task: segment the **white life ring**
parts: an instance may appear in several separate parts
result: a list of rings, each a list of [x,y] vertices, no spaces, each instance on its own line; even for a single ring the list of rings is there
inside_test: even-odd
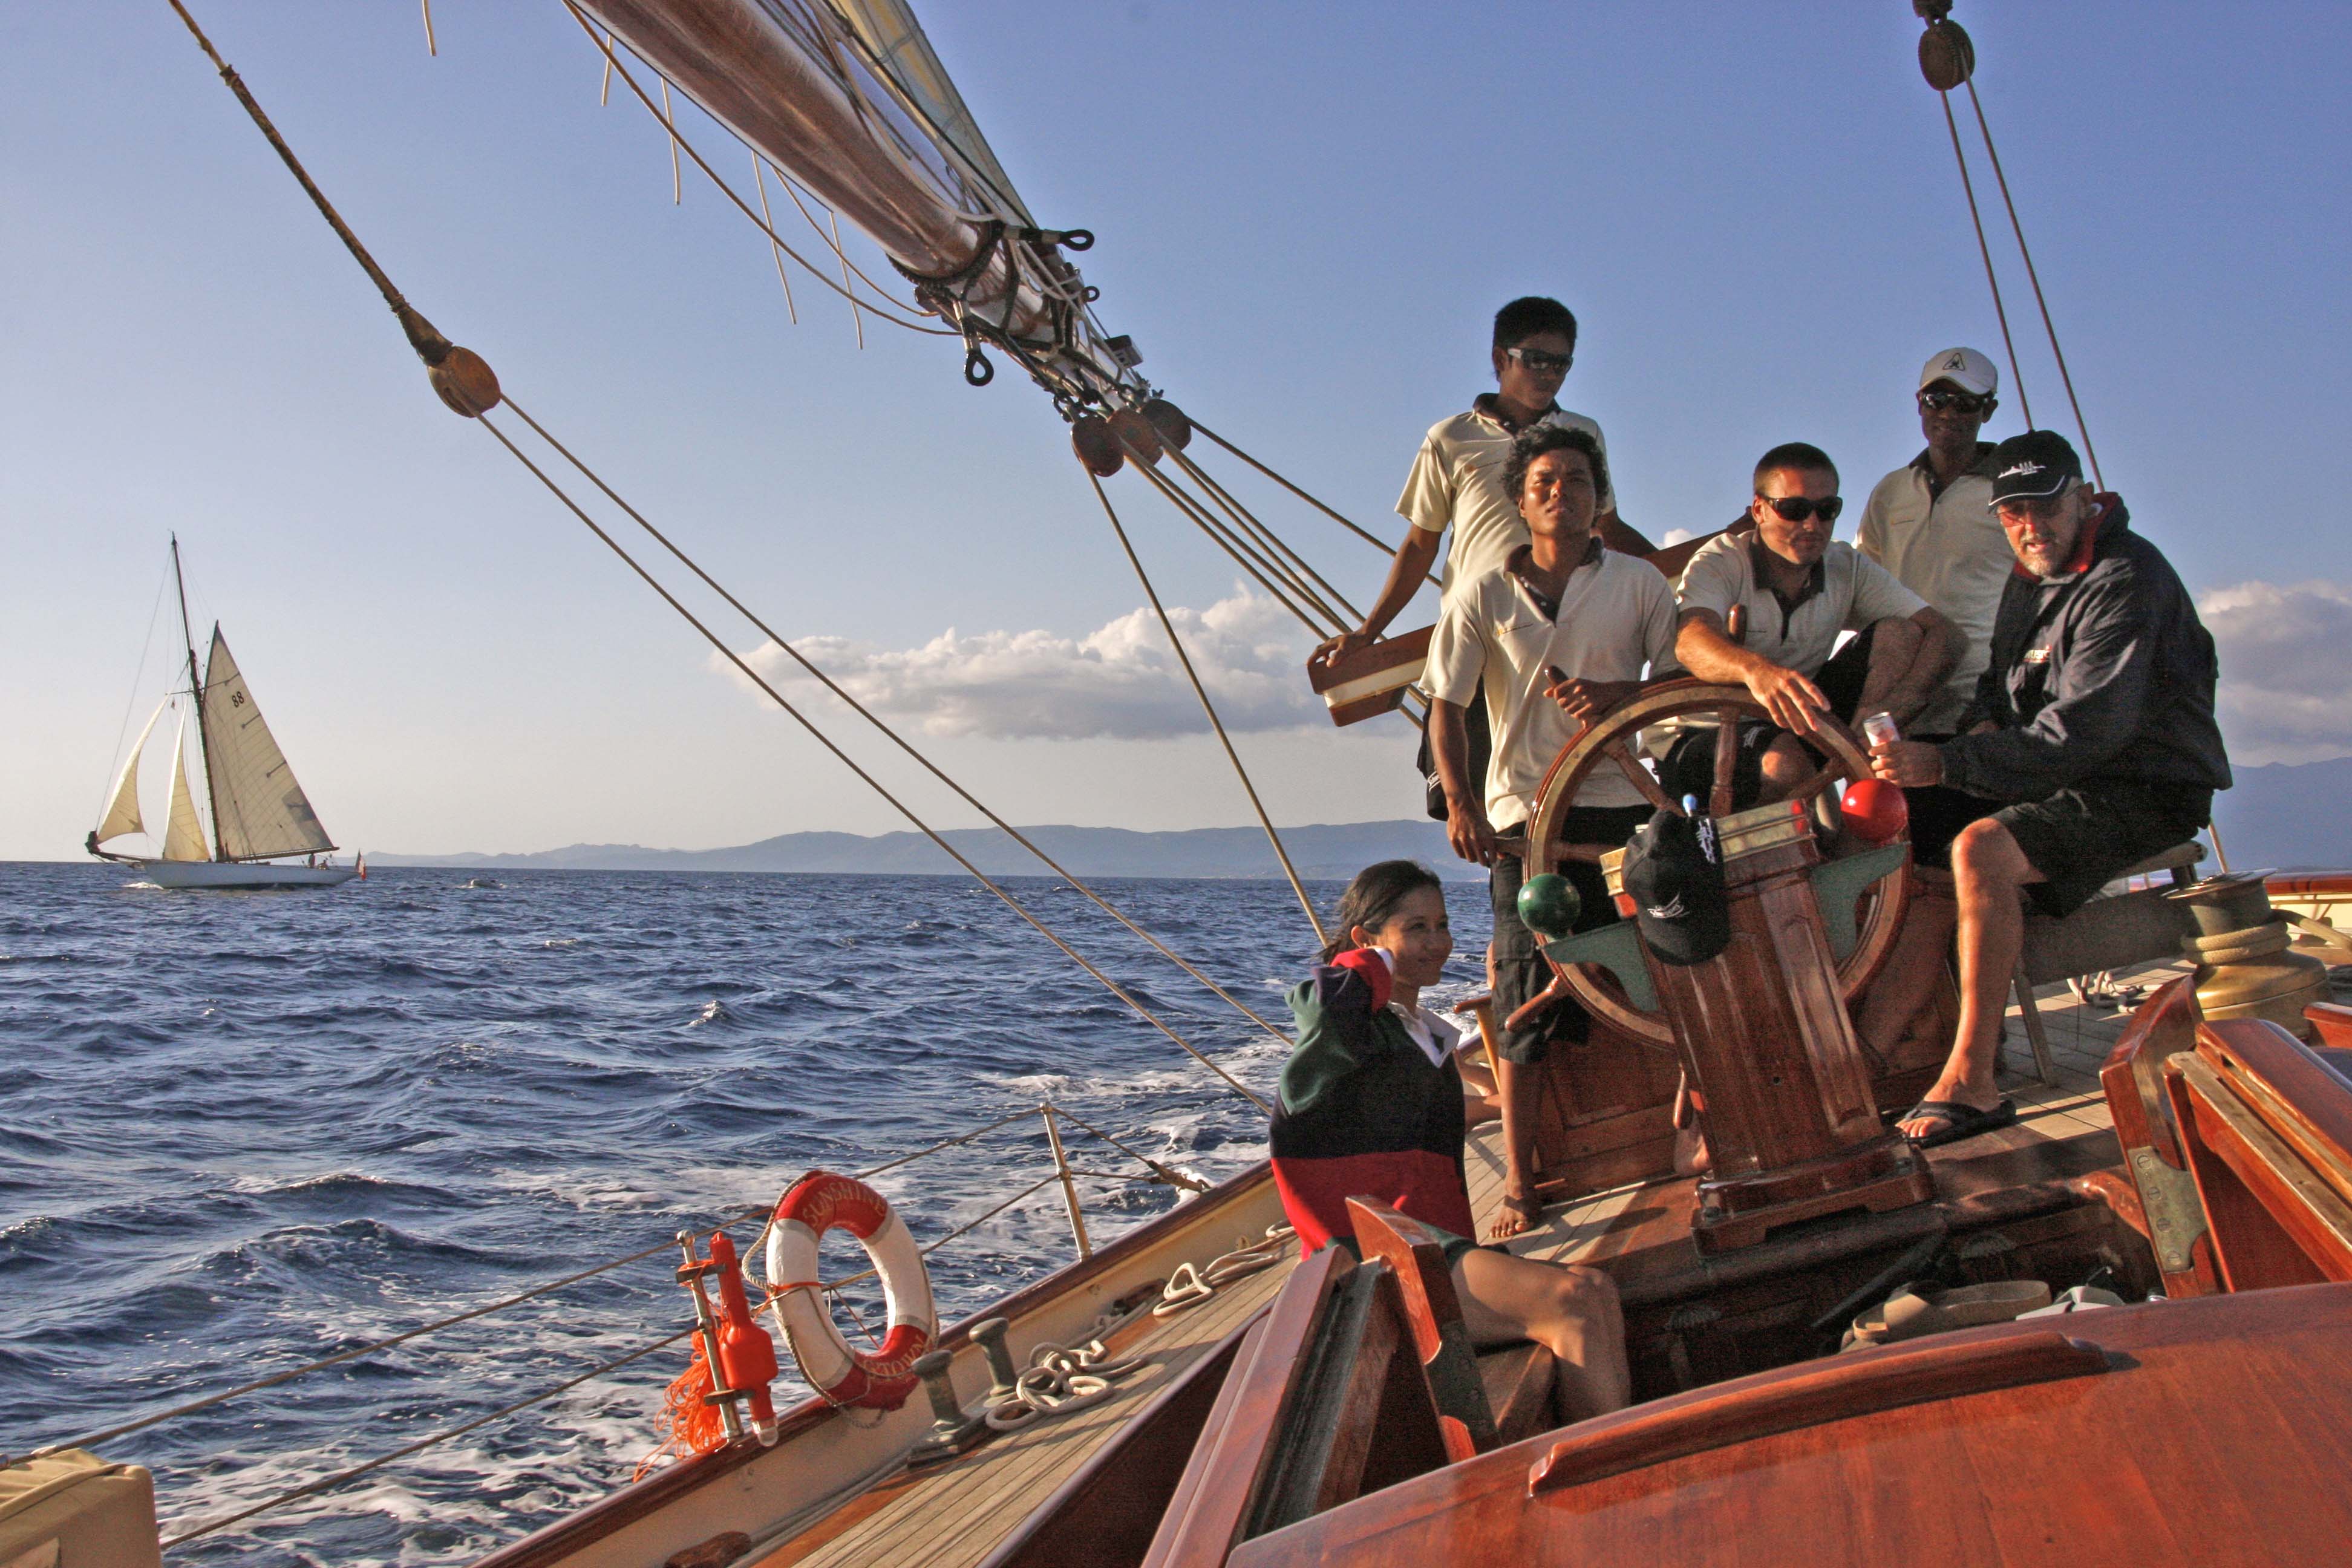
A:
[[[769,1227],[766,1263],[771,1310],[810,1384],[832,1405],[892,1410],[902,1405],[919,1384],[911,1364],[930,1349],[938,1331],[935,1305],[922,1256],[907,1226],[877,1192],[854,1178],[813,1171],[781,1197]],[[845,1228],[860,1241],[882,1279],[889,1325],[879,1349],[857,1352],[845,1342],[826,1310],[819,1286],[819,1238],[826,1229]]]

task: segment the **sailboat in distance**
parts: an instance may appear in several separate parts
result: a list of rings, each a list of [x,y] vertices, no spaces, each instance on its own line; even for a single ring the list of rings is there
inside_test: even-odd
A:
[[[321,858],[336,848],[266,723],[217,623],[201,671],[188,615],[177,540],[173,536],[172,555],[186,653],[187,688],[166,694],[126,758],[99,823],[84,844],[92,856],[138,868],[142,882],[163,888],[265,889],[335,886],[364,874],[363,863],[336,867]],[[169,805],[160,856],[137,856],[103,847],[114,839],[147,832],[138,795],[143,750],[166,710],[177,708],[184,696],[190,702],[210,808],[212,833],[209,844],[189,781],[187,750],[189,709],[181,709],[170,770]],[[301,864],[279,863],[279,857],[305,856]]]

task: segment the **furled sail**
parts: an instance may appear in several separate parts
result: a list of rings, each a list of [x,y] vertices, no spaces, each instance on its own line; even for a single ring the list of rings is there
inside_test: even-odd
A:
[[[170,701],[168,698],[155,710],[126,759],[93,837],[93,842],[104,842],[119,836],[145,831],[138,796],[139,774],[143,748]]]
[[[1084,287],[1054,246],[1009,235],[991,256],[992,222],[1034,230],[1033,220],[903,0],[581,0],[582,8],[734,133],[875,240],[898,265],[921,277],[954,280],[952,291],[975,314],[1096,382],[1117,378],[1122,362],[1095,340],[1091,323],[1068,312]]]
[[[186,723],[184,716],[175,741],[171,766],[172,780],[168,818],[163,858],[167,860],[201,861],[210,858],[188,782],[184,763]]]
[[[225,858],[236,860],[324,850],[334,847],[263,719],[217,626],[207,659],[202,712],[207,766],[210,773],[215,832]]]

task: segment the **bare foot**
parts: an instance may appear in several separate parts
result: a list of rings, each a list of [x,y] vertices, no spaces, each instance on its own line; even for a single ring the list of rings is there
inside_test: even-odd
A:
[[[1488,1224],[1486,1237],[1487,1241],[1506,1241],[1528,1231],[1540,1217],[1542,1205],[1538,1200],[1505,1193],[1501,1200],[1501,1207]]]

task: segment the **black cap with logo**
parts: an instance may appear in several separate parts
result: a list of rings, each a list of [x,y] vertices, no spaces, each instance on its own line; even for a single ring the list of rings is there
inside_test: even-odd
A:
[[[2054,496],[2084,477],[2082,465],[2070,443],[2055,431],[2035,430],[2008,438],[1998,445],[1987,463],[1993,475],[1991,506],[2014,499],[2035,499]]]
[[[1663,962],[1680,967],[1705,963],[1721,952],[1729,940],[1727,904],[1722,870],[1717,859],[1711,822],[1662,808],[1631,838],[1622,863],[1622,885],[1636,905],[1635,917],[1643,944]]]

